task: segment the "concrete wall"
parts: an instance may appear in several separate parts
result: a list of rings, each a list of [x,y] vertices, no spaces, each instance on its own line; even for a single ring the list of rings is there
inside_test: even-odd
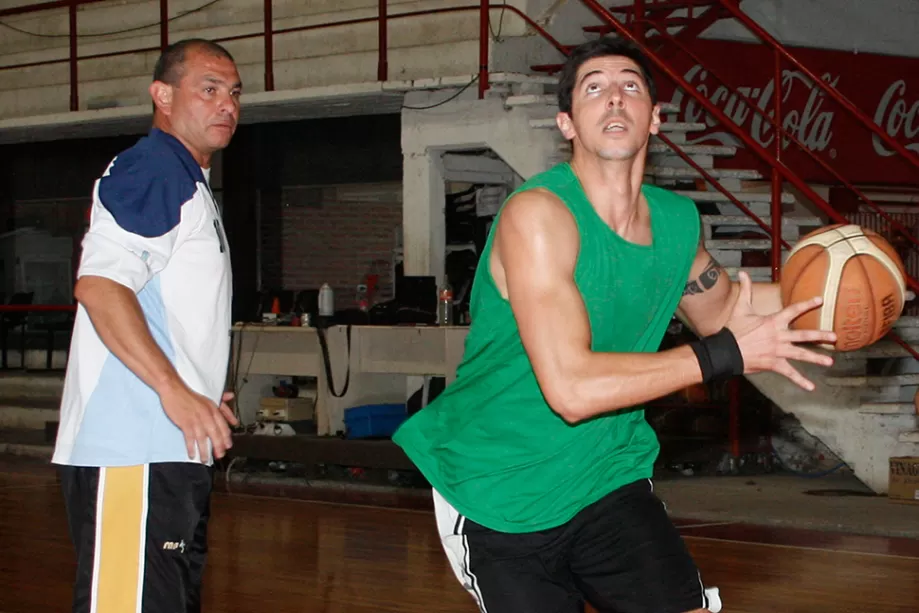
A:
[[[274,78],[276,90],[377,81],[378,33],[376,22],[277,35],[274,42]],[[478,65],[478,11],[471,11],[391,20],[388,27],[389,80],[474,74]],[[152,0],[128,0],[81,6],[78,12],[79,52],[81,56],[159,46],[159,2]],[[147,103],[146,89],[159,51],[79,61],[79,109],[119,107]],[[221,38],[263,31],[263,4],[249,0],[218,0],[208,6],[206,0],[170,0],[169,40],[191,37]],[[69,66],[65,63],[0,72],[0,119],[69,111]],[[62,8],[38,13],[7,17],[2,20],[22,32],[0,27],[0,67],[68,57],[68,12]],[[279,29],[377,16],[378,0],[274,0],[273,27]],[[261,37],[225,43],[238,62],[246,93],[264,90],[264,46]],[[450,0],[389,0],[389,15],[458,5]],[[504,32],[512,36],[523,31],[519,18],[507,21]],[[526,11],[525,0],[510,2]],[[206,4],[203,10],[183,15]],[[8,0],[0,8],[13,6]]]

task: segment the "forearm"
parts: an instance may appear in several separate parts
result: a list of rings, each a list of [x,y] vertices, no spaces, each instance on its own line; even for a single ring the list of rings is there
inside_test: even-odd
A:
[[[714,315],[709,315],[710,311],[704,314],[704,318],[697,315],[698,321],[694,322],[684,313],[678,312],[678,316],[697,336],[702,337],[713,334],[724,328],[729,319],[740,294],[740,284],[736,281],[732,283],[719,300],[720,304]],[[784,307],[781,300],[781,292],[779,283],[752,283],[752,306],[755,313],[760,316],[767,316],[781,311]]]
[[[702,372],[694,351],[687,345],[664,351],[652,353],[588,353],[579,364],[573,364],[565,375],[568,381],[565,398],[558,403],[563,407],[563,418],[572,423],[585,420],[601,414],[629,408],[666,396],[679,390],[702,381]]]
[[[151,334],[136,296],[132,290],[112,280],[100,277],[87,276],[78,280],[74,293],[77,299],[86,310],[99,337],[109,350],[143,381],[159,394],[182,383],[178,373],[155,341]]]

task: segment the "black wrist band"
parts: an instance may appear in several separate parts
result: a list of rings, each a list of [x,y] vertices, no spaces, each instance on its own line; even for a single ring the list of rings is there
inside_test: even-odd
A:
[[[699,363],[703,378],[703,382],[725,379],[738,375],[742,375],[744,371],[744,359],[733,334],[728,328],[724,328],[717,333],[689,343],[695,353]]]

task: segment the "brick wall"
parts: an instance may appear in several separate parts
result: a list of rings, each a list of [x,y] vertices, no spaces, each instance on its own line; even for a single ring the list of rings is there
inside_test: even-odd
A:
[[[71,264],[75,275],[81,253],[81,244],[85,228],[86,213],[90,205],[90,199],[75,198],[58,201],[47,201],[15,202],[9,208],[5,226],[10,230],[29,228],[33,228],[44,231],[55,237],[69,237],[72,242]]]
[[[283,190],[279,196],[277,214],[262,215],[262,265],[263,283],[266,287],[277,286],[292,290],[315,289],[328,282],[335,292],[337,309],[355,307],[356,285],[364,283],[367,274],[379,274],[380,289],[376,299],[383,300],[392,298],[392,251],[396,244],[396,233],[402,223],[401,182],[380,183],[289,189]]]
[[[82,237],[87,210],[90,205],[90,198],[81,199],[71,199],[59,201],[47,201],[17,202],[13,204],[11,213],[6,223],[12,229],[31,227],[47,231],[54,236],[69,236],[79,241]]]

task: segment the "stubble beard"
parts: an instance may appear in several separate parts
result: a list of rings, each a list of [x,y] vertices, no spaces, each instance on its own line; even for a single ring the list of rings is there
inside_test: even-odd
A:
[[[626,161],[635,158],[640,148],[603,148],[597,151],[597,154],[600,159],[607,161]]]

